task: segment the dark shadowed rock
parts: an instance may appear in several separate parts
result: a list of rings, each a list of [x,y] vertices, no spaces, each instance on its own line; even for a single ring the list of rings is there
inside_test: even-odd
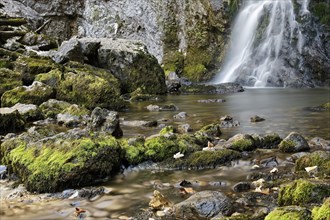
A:
[[[238,182],[240,183],[236,183],[232,188],[233,191],[236,192],[240,192],[247,191],[251,189],[251,184],[247,182]]]
[[[285,139],[283,139],[279,145],[279,150],[283,152],[295,152],[306,151],[310,149],[310,148],[307,142],[304,137],[299,134],[295,132],[291,132]]]
[[[215,216],[220,213],[227,216],[233,212],[233,207],[231,202],[229,198],[224,195],[223,193],[214,191],[203,191],[195,194],[186,200],[177,204],[174,206],[176,211],[175,215],[179,219],[192,219],[211,218]]]
[[[123,133],[120,127],[119,122],[119,117],[117,112],[113,111],[109,111],[109,110],[96,107],[92,112],[91,117],[91,121],[88,128],[94,131],[103,131],[109,133],[115,137],[122,137]]]
[[[260,117],[256,115],[255,115],[251,117],[250,118],[250,122],[254,122],[253,123],[264,121],[265,119]]]

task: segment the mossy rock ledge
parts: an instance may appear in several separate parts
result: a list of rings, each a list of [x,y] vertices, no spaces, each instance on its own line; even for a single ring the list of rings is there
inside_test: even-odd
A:
[[[103,179],[112,175],[119,171],[121,161],[122,149],[114,137],[101,135],[89,136],[88,132],[80,129],[73,129],[66,133],[61,133],[52,137],[31,141],[32,137],[28,138],[26,133],[14,138],[5,140],[1,145],[0,159],[3,164],[7,164],[12,171],[17,174],[29,191],[44,192],[55,192],[70,188],[75,188],[83,186],[95,184],[95,181]]]
[[[296,206],[289,206],[285,207],[281,207],[277,208],[268,214],[265,218],[265,220],[312,220],[311,216],[311,212],[307,209],[302,207]]]

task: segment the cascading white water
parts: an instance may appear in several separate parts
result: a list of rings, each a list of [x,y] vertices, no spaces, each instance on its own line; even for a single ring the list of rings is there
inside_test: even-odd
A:
[[[293,4],[290,0],[247,0],[244,4],[236,19],[231,36],[231,44],[222,69],[217,75],[212,83],[221,83],[238,81],[248,86],[261,87],[267,86],[271,77],[280,74],[283,63],[282,57],[284,53],[288,54],[287,49],[283,52],[284,45],[294,47],[300,54],[304,45],[304,40],[295,16]],[[308,4],[309,0],[300,0],[302,6],[301,13],[308,13]]]

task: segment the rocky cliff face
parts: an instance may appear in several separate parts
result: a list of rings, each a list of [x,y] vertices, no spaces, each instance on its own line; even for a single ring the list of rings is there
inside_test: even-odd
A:
[[[31,23],[36,28],[46,23],[40,32],[57,37],[60,42],[69,38],[74,35],[81,37],[95,37],[122,38],[134,40],[141,40],[147,47],[149,52],[157,58],[159,62],[163,64],[166,72],[176,71],[180,75],[196,81],[209,79],[212,75],[207,75],[208,71],[217,69],[225,51],[229,25],[229,0],[218,1],[212,0],[164,0],[160,1],[152,0],[131,1],[127,0],[120,1],[108,0],[81,0],[72,2],[64,0],[49,1],[43,0],[19,0],[15,1],[3,0],[8,6],[5,11],[24,17],[30,16]],[[15,6],[16,10],[10,10]]]
[[[175,72],[182,77],[186,77],[192,81],[205,81],[211,79],[220,68],[228,46],[231,22],[243,1],[239,0],[145,0],[136,1],[124,0],[119,1],[113,0],[79,0],[75,1],[61,0],[48,1],[44,0],[1,0],[5,6],[4,10],[7,14],[28,17],[32,26],[36,29],[42,26],[40,32],[57,38],[59,43],[75,35],[79,37],[93,37],[122,38],[132,40],[141,40],[147,47],[149,52],[156,57],[159,63],[163,65],[165,73]],[[303,18],[299,21],[302,25],[302,32],[308,36],[305,42],[305,54],[297,55],[294,60],[304,59],[308,65],[303,66],[300,72],[304,73],[301,80],[309,82],[299,84],[311,86],[313,84],[321,85],[329,81],[329,76],[326,71],[329,67],[325,61],[329,61],[329,18],[328,13],[330,9],[328,0],[307,1],[301,0],[292,0],[298,12],[305,2],[309,7],[311,19]],[[290,69],[297,69],[296,62],[291,59],[285,64]],[[290,77],[290,73],[282,77]]]

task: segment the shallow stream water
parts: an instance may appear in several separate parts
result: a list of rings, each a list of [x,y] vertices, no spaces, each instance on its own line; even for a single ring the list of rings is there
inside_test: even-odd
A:
[[[170,124],[176,126],[183,123],[188,123],[196,130],[207,124],[218,122],[221,116],[228,115],[240,122],[240,126],[228,129],[222,129],[224,140],[238,133],[256,133],[260,134],[276,132],[283,138],[292,131],[298,132],[307,138],[321,137],[330,141],[330,112],[314,112],[305,109],[308,107],[317,106],[330,101],[330,89],[266,89],[248,89],[242,93],[223,95],[190,95],[168,96],[161,102],[151,102],[135,103],[131,105],[128,111],[120,113],[120,117],[124,120],[152,120],[167,119],[166,125]],[[77,219],[72,215],[75,205],[87,210],[88,215],[87,219],[126,219],[137,214],[142,209],[148,208],[148,204],[155,189],[159,190],[175,204],[187,198],[182,196],[177,186],[183,179],[191,182],[195,191],[211,189],[230,193],[230,188],[237,182],[246,180],[246,176],[252,172],[250,161],[246,160],[234,161],[231,166],[222,166],[214,169],[202,170],[173,171],[163,170],[157,168],[141,170],[137,169],[130,169],[112,179],[106,184],[102,184],[111,192],[106,195],[92,200],[73,199],[55,200],[40,194],[40,203],[35,195],[34,199],[24,198],[12,200],[5,200],[7,190],[4,184],[0,182],[1,203],[0,204],[0,220],[8,219],[12,220],[27,219]],[[161,128],[136,128],[123,126],[124,136],[129,137],[141,134],[147,136],[157,133]],[[162,105],[174,103],[180,109],[175,112],[149,112],[145,107],[150,104]],[[224,103],[200,103],[196,101],[204,99],[226,99]],[[189,115],[185,120],[173,120],[173,115],[183,111]],[[259,115],[267,120],[257,123],[251,123],[249,118],[254,115]],[[287,155],[277,154],[278,161],[284,160]]]

